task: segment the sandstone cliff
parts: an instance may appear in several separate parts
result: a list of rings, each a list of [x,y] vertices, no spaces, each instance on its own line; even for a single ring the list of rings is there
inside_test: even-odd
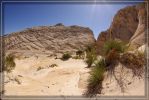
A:
[[[114,16],[113,21],[111,24],[110,28],[105,31],[100,33],[98,37],[97,42],[98,53],[101,54],[103,45],[104,45],[105,41],[109,40],[110,38],[112,39],[116,39],[121,40],[125,42],[131,44],[129,45],[134,47],[132,48],[137,48],[145,43],[145,25],[146,11],[145,7],[146,8],[144,4],[138,4],[140,5],[133,6],[129,6],[118,11],[116,15]]]
[[[5,37],[5,45],[6,50],[25,52],[29,51],[30,52],[44,52],[53,54],[54,53],[63,53],[68,51],[69,52],[74,52],[80,49],[84,49],[89,45],[91,45],[95,43],[95,38],[94,40],[93,32],[88,28],[86,28],[78,26],[65,26],[62,24],[57,24],[54,26],[42,26],[25,29],[24,31],[12,33],[6,36]]]

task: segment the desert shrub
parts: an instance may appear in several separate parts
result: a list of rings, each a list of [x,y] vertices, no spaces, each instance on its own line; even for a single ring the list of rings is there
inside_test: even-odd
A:
[[[95,94],[101,94],[102,86],[102,82],[104,78],[105,67],[105,63],[104,60],[100,60],[98,63],[97,62],[93,68],[92,68],[89,79],[88,78],[88,82],[87,91],[85,91],[84,95],[88,97],[92,97],[97,95]]]
[[[76,50],[76,55],[80,56],[80,58],[82,54],[83,56],[83,51],[82,50],[78,50],[77,52]]]
[[[134,75],[137,76],[141,77],[143,72],[143,69],[145,64],[145,60],[144,56],[140,56],[140,54],[129,53],[125,53],[121,56],[120,61],[120,63],[124,65],[126,67],[132,69]]]
[[[76,55],[71,58],[75,59],[84,59],[84,52],[82,50],[78,50],[77,52],[76,50]]]
[[[107,70],[110,75],[114,73],[115,66],[119,63],[120,55],[121,53],[125,53],[124,52],[127,48],[126,44],[120,41],[114,40],[109,40],[111,41],[107,41],[104,45],[104,49],[103,47],[105,59]]]
[[[15,78],[14,81],[15,81],[19,84],[21,84],[20,80],[17,78]]]
[[[58,67],[58,65],[57,64],[54,64],[50,65],[50,67]]]
[[[104,50],[104,54],[107,55],[111,50],[115,49],[115,51],[119,53],[123,53],[127,48],[127,46],[122,42],[114,40],[109,40],[111,41],[107,41],[104,45],[103,50]]]
[[[110,51],[109,52],[105,57],[106,61],[106,65],[108,66],[111,65],[115,65],[119,59],[120,56],[118,52],[114,49],[113,49]]]
[[[105,57],[106,69],[107,70],[109,75],[113,75],[114,73],[114,71],[117,64],[118,66],[120,55],[115,49],[113,49],[110,51],[109,52]]]
[[[137,48],[135,46],[128,44],[127,52],[128,51],[133,51]]]
[[[83,58],[84,54],[85,53],[81,50],[77,50],[79,51],[76,51],[76,58],[80,59]]]
[[[82,59],[78,56],[74,56],[71,58],[76,59]]]
[[[139,57],[145,58],[145,51],[142,51],[136,50],[135,54],[136,53],[137,56],[138,54],[138,58]]]
[[[88,66],[87,65],[88,68],[91,67],[94,62],[97,58],[96,54],[96,50],[93,48],[87,51],[86,52],[86,58],[85,62]]]
[[[94,46],[86,46],[88,47],[84,50],[87,52],[91,52],[93,47]]]
[[[14,55],[10,54],[7,56],[6,55],[5,62],[5,66],[4,70],[8,72],[10,72],[14,69],[16,64],[15,63],[14,61],[15,57]]]
[[[37,69],[38,72],[40,70],[43,69],[40,65]]]
[[[84,51],[87,53],[90,52],[95,52],[96,54],[96,45],[94,44],[90,45],[88,45]]]
[[[63,23],[58,23],[54,26],[63,26]]]
[[[70,57],[71,59],[71,55],[69,53],[65,53],[63,54],[61,59],[64,60],[64,61],[69,59]]]
[[[87,58],[85,61],[87,65],[88,68],[92,66],[92,65],[96,59],[96,57],[94,55],[90,54],[88,54],[86,58]]]

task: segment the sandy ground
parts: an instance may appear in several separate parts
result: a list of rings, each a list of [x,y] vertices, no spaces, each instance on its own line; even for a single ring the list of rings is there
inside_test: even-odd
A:
[[[123,68],[120,64],[116,67],[115,72],[115,76],[113,75],[111,76],[106,73],[105,72],[105,77],[103,83],[103,87],[102,94],[100,95],[109,96],[114,96],[112,95],[121,96],[144,96],[145,94],[145,83],[144,76],[140,77],[134,76],[132,72],[132,70],[128,69],[124,67]]]
[[[58,95],[81,95],[83,90],[84,89],[78,88],[78,84],[80,79],[80,74],[81,74],[90,70],[84,67],[86,67],[85,63],[81,60],[77,60],[71,59],[67,61],[63,61],[59,59],[50,58],[48,57],[41,56],[39,57],[33,57],[27,58],[20,60],[16,59],[15,61],[16,63],[16,67],[14,71],[8,75],[6,75],[5,82],[11,79],[13,79],[5,85],[6,95],[53,95],[51,96]],[[52,68],[47,66],[51,65],[52,64],[56,64],[59,66]],[[18,82],[14,81],[12,81],[16,79],[17,78],[20,82],[22,84],[18,84]],[[42,69],[37,71],[38,67],[42,67]]]
[[[86,89],[87,84],[87,80],[89,76],[89,73],[90,69],[86,68],[85,69],[86,65],[83,60],[70,59],[67,61],[63,61],[59,59],[50,58],[50,57],[40,55],[42,56],[35,56],[15,59],[16,65],[15,69],[11,72],[13,73],[7,74],[5,72],[5,83],[4,87],[5,91],[5,95],[38,95],[59,96],[79,96],[83,94]],[[116,81],[113,77],[111,78],[110,78],[105,75],[105,78],[103,82],[103,87],[102,94],[100,95],[109,96],[126,95],[131,96],[131,95],[135,96],[136,95],[143,96],[144,94],[144,79],[132,78],[131,74],[133,73],[128,70],[123,71],[127,73],[127,81],[124,83],[127,83],[125,87],[125,92],[122,92]],[[53,64],[57,64],[58,66],[53,68],[49,67],[49,66]],[[43,69],[37,70],[40,66]],[[117,69],[120,71],[120,68]]]

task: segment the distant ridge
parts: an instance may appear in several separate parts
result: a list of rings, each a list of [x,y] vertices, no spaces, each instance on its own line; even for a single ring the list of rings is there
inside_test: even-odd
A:
[[[88,28],[83,27],[75,25],[71,26],[65,26],[61,23],[58,23],[58,24],[51,26],[43,26],[28,28],[22,31],[9,34],[5,36],[5,46],[6,50],[25,52],[27,51],[38,52],[58,53],[70,52],[74,52],[80,49],[85,49],[86,47],[95,43],[95,39],[93,35],[93,32]]]

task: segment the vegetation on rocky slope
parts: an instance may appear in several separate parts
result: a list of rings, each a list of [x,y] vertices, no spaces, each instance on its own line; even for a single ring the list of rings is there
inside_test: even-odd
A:
[[[88,81],[88,85],[87,89],[84,94],[86,95],[84,96],[91,97],[98,95],[96,94],[101,94],[102,88],[102,82],[104,78],[104,73],[107,72],[109,76],[114,76],[115,79],[123,92],[124,90],[124,81],[123,83],[122,79],[118,78],[116,74],[115,73],[115,68],[120,64],[124,67],[128,68],[132,70],[134,76],[141,77],[141,76],[143,72],[145,62],[145,58],[144,58],[143,54],[138,52],[130,53],[127,50],[127,46],[123,43],[119,41],[113,40],[109,41],[104,44],[104,56],[98,61],[94,61],[97,59],[87,59],[91,61],[93,63],[91,63],[89,63],[92,68],[90,76]],[[91,64],[94,63],[96,64],[94,65],[96,66],[91,66],[93,65]],[[96,55],[93,56],[96,57]],[[99,62],[97,63],[95,63],[95,62]]]
[[[67,59],[71,58],[71,55],[67,52],[63,54],[61,59],[64,61],[69,60]]]
[[[97,58],[96,51],[95,47],[88,47],[86,51],[86,56],[85,63],[86,63],[88,68],[92,67],[92,65]]]
[[[90,75],[90,79],[89,77],[88,82],[87,91],[83,94],[88,97],[96,96],[96,94],[101,94],[102,86],[102,82],[104,78],[105,67],[105,63],[103,59],[99,61],[98,61],[92,69]]]
[[[6,55],[5,62],[5,66],[4,70],[7,72],[11,72],[15,67],[15,65],[16,65],[14,61],[15,57],[11,54],[10,53],[7,57]]]

